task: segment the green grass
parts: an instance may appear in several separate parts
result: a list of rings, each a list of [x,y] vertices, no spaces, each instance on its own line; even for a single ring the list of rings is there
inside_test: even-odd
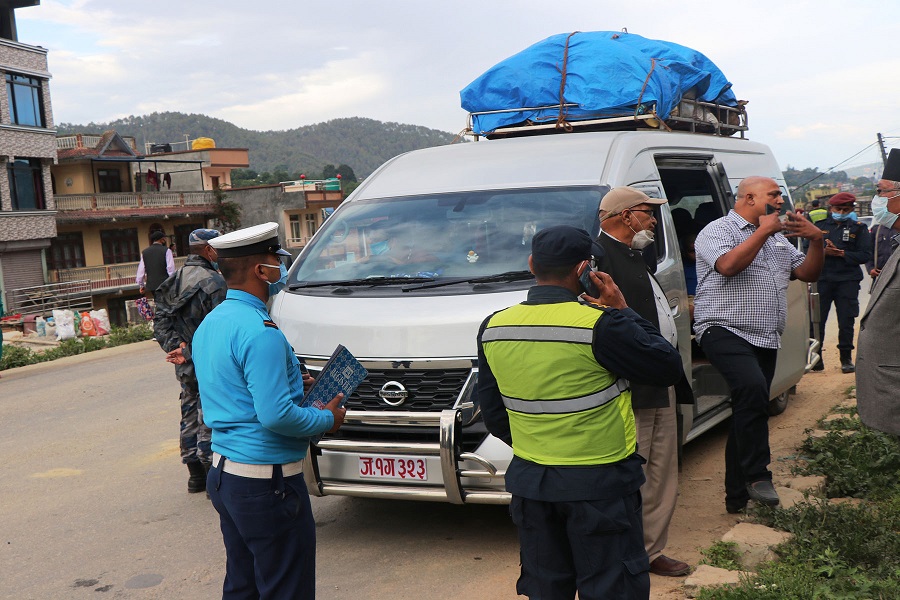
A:
[[[50,361],[60,358],[151,339],[153,338],[153,330],[149,324],[140,324],[128,327],[112,327],[109,335],[102,337],[90,337],[71,339],[61,341],[58,346],[37,352],[33,350],[4,343],[2,355],[0,359],[0,371],[33,364]]]
[[[752,514],[756,522],[794,534],[792,539],[776,548],[777,560],[760,566],[756,574],[734,587],[703,590],[698,597],[704,600],[827,600],[900,599],[900,440],[861,425],[855,417],[856,410],[843,408],[832,412],[848,416],[822,425],[830,431],[822,438],[809,437],[801,444],[797,474],[826,476],[826,494],[829,498],[850,497],[860,499],[857,503],[829,503],[823,500],[813,499],[788,509],[759,507]],[[726,553],[720,543],[703,552],[713,566]]]

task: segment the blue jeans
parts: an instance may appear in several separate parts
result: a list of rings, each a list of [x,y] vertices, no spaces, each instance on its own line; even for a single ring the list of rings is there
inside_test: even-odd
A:
[[[222,472],[221,465],[213,465],[208,475],[207,488],[213,505],[220,515],[220,525],[226,550],[226,573],[223,589],[223,600],[269,600],[284,599],[315,600],[315,526],[308,494],[302,474],[283,478],[278,464],[272,479],[246,478]]]

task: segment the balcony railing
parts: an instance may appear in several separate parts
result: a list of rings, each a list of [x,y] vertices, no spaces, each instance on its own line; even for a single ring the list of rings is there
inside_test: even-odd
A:
[[[187,192],[155,192],[78,194],[54,195],[58,211],[89,210],[116,210],[132,208],[153,208],[199,206],[211,205],[215,203],[215,191],[191,191]]]
[[[66,282],[84,280],[90,280],[91,288],[94,293],[105,291],[131,287],[137,289],[135,281],[139,262],[130,262],[69,269],[50,270],[50,278],[55,282]],[[187,257],[175,257],[175,269],[183,267]]]

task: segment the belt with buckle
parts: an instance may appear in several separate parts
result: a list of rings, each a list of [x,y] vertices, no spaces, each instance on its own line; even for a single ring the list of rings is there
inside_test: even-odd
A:
[[[242,477],[262,479],[271,479],[273,475],[273,465],[269,464],[251,464],[235,462],[217,453],[213,453],[213,459],[212,464],[220,467],[223,472]],[[281,465],[283,477],[287,477],[294,476],[302,473],[302,460]]]

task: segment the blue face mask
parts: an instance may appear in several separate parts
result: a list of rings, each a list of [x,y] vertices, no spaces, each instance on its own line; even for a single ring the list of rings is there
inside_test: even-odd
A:
[[[887,210],[888,198],[877,195],[872,198],[871,206],[874,222],[888,229],[892,228],[898,218],[897,214],[892,213]]]
[[[282,262],[280,265],[280,277],[278,281],[274,283],[269,283],[269,293],[270,297],[275,295],[286,287],[287,283],[287,277],[288,273],[287,269]]]
[[[855,211],[851,211],[850,213],[832,213],[832,218],[836,221],[844,221],[848,220],[857,221],[858,217]]]
[[[385,253],[389,249],[389,245],[388,240],[372,243],[370,249],[372,255],[379,255]]]

